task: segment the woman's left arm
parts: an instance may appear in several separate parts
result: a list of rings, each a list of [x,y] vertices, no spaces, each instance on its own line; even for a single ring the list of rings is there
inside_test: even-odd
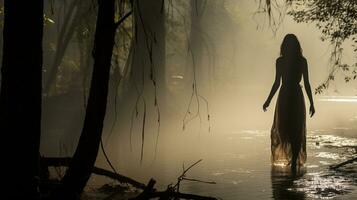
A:
[[[315,111],[314,105],[313,98],[311,90],[310,81],[309,83],[309,78],[308,67],[306,59],[304,59],[303,64],[303,74],[304,84],[305,90],[309,99],[310,103],[310,107],[309,111],[310,113],[310,117],[312,117],[314,115]]]

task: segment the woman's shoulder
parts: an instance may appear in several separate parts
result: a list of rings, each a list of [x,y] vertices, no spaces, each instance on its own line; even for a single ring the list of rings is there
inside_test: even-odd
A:
[[[283,58],[284,57],[280,56],[276,59],[276,62],[281,62],[281,61]]]
[[[303,56],[301,56],[295,61],[297,61],[303,64],[304,65],[308,64],[307,63],[307,59]],[[287,58],[285,58],[281,56],[276,59],[276,64],[280,64],[284,62],[286,59]]]
[[[307,59],[303,56],[301,56],[300,59],[302,62],[307,63]]]
[[[281,56],[276,59],[276,64],[278,64],[282,63],[283,59],[283,57]]]
[[[277,62],[281,62],[282,61],[286,59],[282,56],[279,56],[276,60]],[[298,59],[302,61],[306,62],[306,58],[303,56],[299,56]]]
[[[307,67],[307,59],[305,57],[301,56],[300,59],[300,61],[303,67]]]

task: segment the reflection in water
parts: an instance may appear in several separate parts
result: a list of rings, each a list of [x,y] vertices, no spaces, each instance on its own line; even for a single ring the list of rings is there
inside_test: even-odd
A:
[[[276,200],[287,200],[285,199],[294,200],[305,200],[306,197],[304,193],[293,190],[294,181],[298,179],[304,175],[305,171],[305,169],[300,169],[295,175],[291,173],[291,169],[287,167],[277,166],[272,165],[271,172],[272,191],[273,199]]]
[[[156,187],[161,190],[165,190],[168,184],[174,182],[182,170],[182,163],[192,163],[202,158],[203,162],[189,171],[190,177],[202,180],[216,181],[215,185],[192,182],[185,182],[179,187],[182,192],[218,197],[225,200],[307,200],[330,199],[357,200],[357,166],[351,164],[345,168],[341,168],[340,171],[329,170],[328,165],[339,163],[356,155],[357,151],[357,139],[355,135],[348,136],[349,132],[341,133],[334,129],[309,131],[307,135],[307,148],[308,158],[305,171],[292,178],[289,167],[277,166],[271,169],[269,131],[265,130],[248,129],[244,130],[237,130],[229,134],[213,134],[209,136],[193,139],[191,135],[179,135],[187,137],[183,140],[177,139],[168,140],[162,139],[163,148],[167,151],[160,150],[154,165],[150,166],[151,160],[147,158],[147,162],[142,165],[137,161],[141,151],[128,152],[129,146],[118,154],[118,150],[113,156],[127,161],[122,163],[116,160],[115,164],[124,174],[145,183],[153,176],[157,181]],[[126,140],[117,140],[123,143],[112,147],[124,147]],[[102,183],[107,183],[107,178]],[[93,184],[99,184],[93,180]],[[96,177],[97,182],[100,177]]]

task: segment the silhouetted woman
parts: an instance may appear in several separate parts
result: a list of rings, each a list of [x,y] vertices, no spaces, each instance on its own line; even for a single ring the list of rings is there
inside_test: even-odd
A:
[[[274,119],[271,131],[271,149],[272,153],[271,160],[273,165],[280,165],[291,166],[291,171],[296,171],[296,167],[302,166],[306,160],[306,115],[304,98],[300,84],[299,84],[303,76],[305,90],[308,96],[310,103],[310,117],[314,115],[315,111],[311,89],[309,81],[307,61],[303,56],[299,41],[294,34],[287,34],[282,42],[280,52],[280,56],[276,61],[276,77],[270,93],[266,101],[263,106],[263,110],[265,111],[279,87],[282,79],[282,85],[278,97],[275,110]]]

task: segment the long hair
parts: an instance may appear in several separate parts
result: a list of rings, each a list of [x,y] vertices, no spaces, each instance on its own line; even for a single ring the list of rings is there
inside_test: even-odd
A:
[[[294,34],[287,34],[284,38],[280,48],[280,56],[284,57],[295,58],[299,58],[303,56],[302,54],[302,50],[299,42],[297,38]]]

